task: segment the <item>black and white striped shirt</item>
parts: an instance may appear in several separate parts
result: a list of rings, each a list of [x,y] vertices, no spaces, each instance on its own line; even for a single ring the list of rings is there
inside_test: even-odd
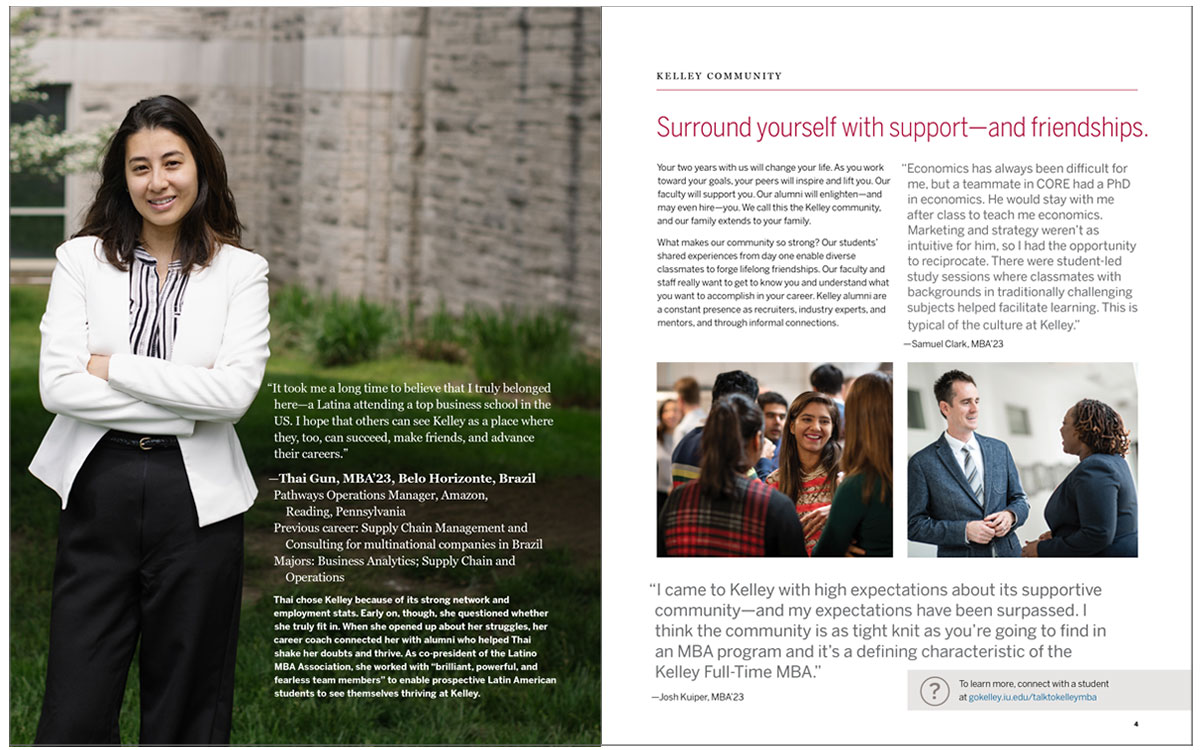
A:
[[[130,347],[133,354],[170,360],[179,317],[189,276],[182,273],[182,263],[177,259],[169,263],[166,279],[160,290],[156,259],[141,247],[137,247],[130,269]]]

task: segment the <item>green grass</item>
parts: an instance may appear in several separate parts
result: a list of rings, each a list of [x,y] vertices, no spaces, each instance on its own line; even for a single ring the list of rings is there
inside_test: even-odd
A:
[[[243,606],[232,741],[236,744],[559,744],[599,743],[600,636],[599,567],[595,559],[580,559],[563,548],[522,554],[523,565],[505,576],[488,569],[449,572],[418,569],[405,581],[411,593],[483,592],[499,596],[510,595],[515,606],[550,610],[550,629],[534,640],[542,675],[558,677],[556,686],[485,686],[481,699],[388,699],[292,700],[273,698],[272,595],[296,593],[297,587],[282,583],[269,555],[249,544],[246,559],[246,588],[258,592],[260,598]],[[10,665],[10,743],[29,744],[36,728],[45,669],[50,591],[59,503],[57,497],[29,474],[26,468],[52,417],[42,409],[37,391],[38,321],[45,304],[45,288],[15,287],[10,290],[11,340]],[[596,410],[556,407],[538,414],[555,418],[555,428],[540,431],[533,445],[491,444],[485,449],[434,444],[356,445],[347,459],[319,466],[339,471],[538,472],[539,481],[558,480],[599,492],[600,416]],[[464,363],[423,360],[401,352],[353,365],[318,368],[304,352],[274,345],[279,351],[270,361],[263,390],[236,429],[265,493],[246,516],[247,538],[269,538],[280,505],[265,500],[266,476],[283,469],[308,470],[308,466],[274,457],[271,383],[461,383],[474,381],[474,372]],[[128,743],[137,740],[137,664],[129,676],[121,721],[122,738]],[[379,594],[382,583],[379,573],[354,577],[335,591],[342,594]],[[598,525],[600,518],[581,515],[578,523]],[[417,397],[395,396],[407,405]]]
[[[417,306],[415,302],[409,305],[407,317],[406,347],[421,359],[458,363],[465,362],[467,358],[466,346],[468,342],[468,336],[461,319],[453,316],[448,312],[444,300],[440,300],[435,312],[422,319],[417,316]]]
[[[300,352],[322,367],[350,365],[371,360],[399,343],[402,327],[400,317],[394,309],[360,298],[353,300],[342,299],[336,294],[328,298],[318,297],[302,287],[292,285],[277,291],[271,302],[271,325],[273,342],[277,350]]]
[[[335,295],[321,307],[321,314],[316,324],[316,332],[313,342],[319,364],[326,367],[353,364],[374,359],[386,341],[395,339],[397,330],[393,314],[385,308],[361,298],[356,301],[341,300]]]
[[[296,363],[309,361],[325,368],[373,362],[373,373],[392,363],[423,362],[422,369],[444,363],[446,372],[469,373],[468,378],[483,383],[498,382],[553,383],[553,391],[549,398],[560,406],[600,407],[600,363],[598,357],[579,348],[572,314],[563,310],[520,311],[510,306],[498,311],[471,307],[461,318],[450,314],[442,300],[431,314],[419,317],[417,302],[410,302],[403,314],[394,308],[360,299],[353,301],[318,297],[296,285],[279,290],[272,299],[273,347],[277,355]],[[460,364],[469,365],[469,369],[454,368]]]
[[[482,453],[467,445],[438,443],[386,444],[363,443],[350,446],[344,462],[331,462],[330,468],[360,471],[426,471],[471,473],[537,471],[540,478],[580,476],[598,476],[600,463],[599,446],[599,413],[592,410],[553,408],[536,414],[556,420],[552,428],[535,428],[529,431],[537,437],[536,442],[524,444],[510,443],[491,444]],[[281,470],[296,470],[296,460],[275,458],[274,436],[278,429],[273,422],[271,384],[308,385],[318,384],[328,386],[338,382],[392,382],[374,378],[361,381],[302,375],[276,375],[270,367],[265,383],[251,410],[238,425],[237,430],[249,463],[259,473],[272,475]],[[421,413],[413,403],[419,399],[428,400],[430,396],[388,395],[391,399],[405,405],[405,410],[386,413],[397,418]],[[310,430],[314,434],[345,433],[346,428],[329,428]],[[474,397],[454,394],[440,397],[457,401],[480,401]],[[481,427],[458,430],[465,435],[480,434],[489,430]],[[423,428],[393,427],[392,432],[422,432]],[[436,415],[464,415],[463,410],[427,412]],[[361,432],[375,432],[380,428],[362,428]],[[325,417],[332,412],[318,412]],[[364,370],[376,369],[369,365]]]
[[[278,699],[271,697],[274,648],[267,637],[252,642],[243,635],[239,650],[239,682],[235,702],[233,743],[282,744],[315,740],[323,744],[526,744],[598,743],[599,678],[597,646],[599,642],[599,572],[595,566],[579,571],[565,553],[547,553],[539,563],[516,577],[497,581],[489,592],[494,596],[509,595],[513,602],[533,602],[552,613],[546,635],[533,641],[543,667],[542,674],[555,676],[560,683],[546,686],[494,686],[470,687],[483,693],[479,699]],[[242,632],[271,632],[273,604],[266,596],[243,611]],[[309,593],[356,593],[343,587],[305,590]],[[240,678],[247,673],[265,676],[253,682]]]
[[[504,311],[473,310],[464,318],[471,361],[480,382],[517,381],[527,383],[551,383],[553,387],[552,399],[559,404],[598,407],[600,403],[600,365],[599,360],[577,349],[571,316],[563,311],[522,312],[507,307]]]

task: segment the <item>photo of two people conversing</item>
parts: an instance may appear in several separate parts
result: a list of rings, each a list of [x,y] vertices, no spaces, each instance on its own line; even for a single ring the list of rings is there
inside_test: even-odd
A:
[[[1128,364],[911,364],[909,370],[908,555],[914,556],[965,557],[1137,557],[1137,495],[1136,491],[1137,395],[1134,367]]]
[[[890,363],[761,364],[749,365],[659,363],[658,370],[658,556],[892,556],[892,383]],[[701,395],[701,383],[712,388]]]

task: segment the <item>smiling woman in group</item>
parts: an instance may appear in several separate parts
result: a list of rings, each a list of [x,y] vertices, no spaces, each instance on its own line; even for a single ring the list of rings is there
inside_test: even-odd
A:
[[[764,480],[792,499],[804,528],[807,549],[810,555],[818,542],[829,515],[833,497],[838,485],[842,449],[840,421],[836,405],[828,396],[812,391],[798,395],[790,405],[783,430],[779,454],[779,468]]]
[[[130,662],[140,638],[141,744],[228,744],[242,579],[242,515],[258,493],[233,426],[249,407],[261,384],[268,355],[267,262],[239,246],[242,232],[221,152],[191,109],[175,97],[159,96],[138,102],[127,114],[103,154],[100,185],[79,234],[58,248],[46,312],[41,322],[40,389],[43,405],[56,415],[29,469],[63,498],[54,576],[46,688],[36,741],[40,744],[104,744],[120,742],[117,721]]]

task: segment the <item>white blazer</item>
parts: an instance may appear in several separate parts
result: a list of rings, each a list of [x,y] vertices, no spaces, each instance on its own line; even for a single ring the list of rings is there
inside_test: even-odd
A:
[[[129,273],[119,271],[105,260],[99,238],[81,236],[59,246],[46,311],[41,323],[40,390],[43,406],[56,415],[29,468],[33,474],[60,495],[65,510],[75,477],[100,438],[110,429],[138,433],[177,436],[201,527],[241,513],[252,506],[257,490],[233,426],[251,404],[261,384],[269,354],[267,260],[234,246],[223,246],[208,266],[190,274],[170,361],[129,353]],[[108,382],[90,374],[85,369],[91,354],[110,354]]]

